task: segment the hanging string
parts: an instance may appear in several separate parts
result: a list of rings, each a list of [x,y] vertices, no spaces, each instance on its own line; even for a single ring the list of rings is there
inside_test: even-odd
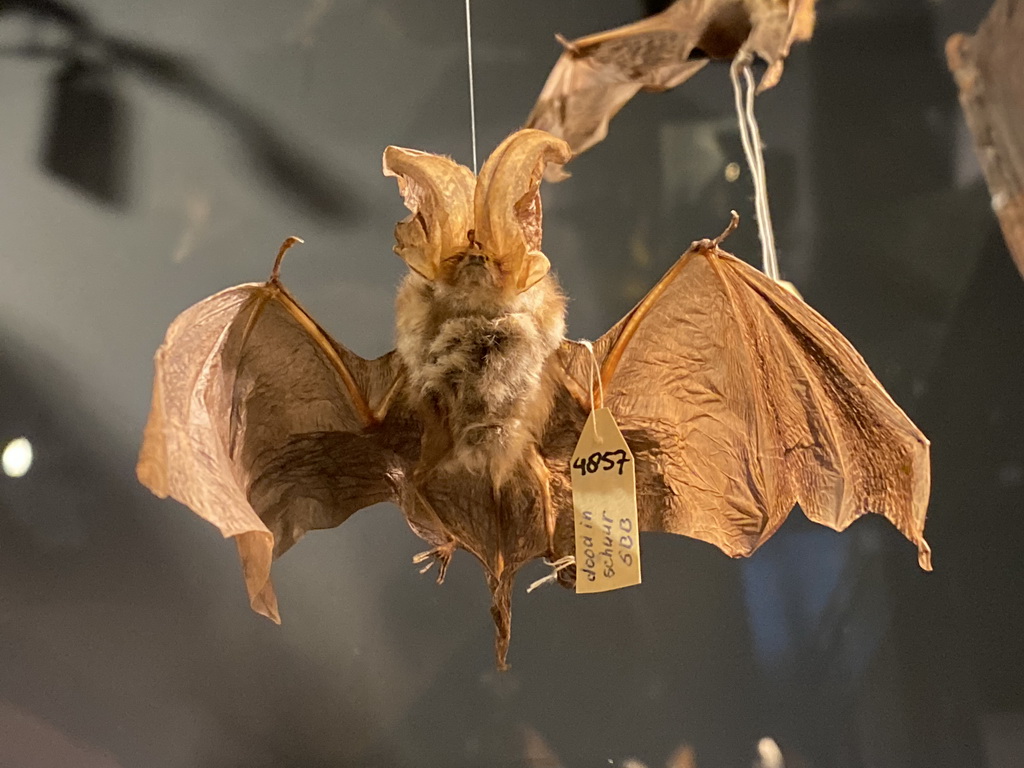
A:
[[[589,384],[590,402],[590,411],[592,415],[595,408],[595,400],[594,396],[595,388],[595,381],[597,386],[599,395],[598,399],[599,407],[603,407],[604,399],[603,383],[601,377],[600,367],[597,361],[592,342],[584,339],[578,342],[588,350],[590,361],[590,380]],[[592,420],[595,439],[599,444],[602,442],[596,419]]]
[[[559,576],[560,572],[571,566],[575,565],[575,559],[574,555],[567,555],[553,562],[545,558],[544,563],[552,568],[552,572],[545,576],[532,582],[527,589],[527,594],[542,586],[555,582]]]
[[[466,34],[469,93],[472,145],[473,167],[474,174],[478,173],[477,160],[477,136],[475,104],[474,72],[472,46],[472,30],[470,0],[465,0]]]
[[[593,347],[593,343],[586,339],[582,339],[578,342],[589,352],[590,372],[590,410],[593,411],[595,407],[595,401],[594,397],[595,383],[597,387],[599,396],[598,403],[603,406],[604,397],[603,384],[600,373],[600,367],[597,361],[595,352]]]
[[[764,240],[763,244],[766,273],[774,280],[780,279],[774,234],[769,205],[766,172],[762,151],[762,143],[754,108],[756,88],[751,66],[748,62],[743,71],[747,87],[745,112],[755,158],[755,163],[759,171],[759,178],[755,183],[759,185],[755,190],[755,198],[760,201],[759,221],[763,222]]]
[[[762,263],[765,274],[774,280],[780,280],[774,236],[769,206],[765,167],[761,147],[761,138],[754,110],[755,83],[749,61],[736,60],[730,68],[730,77],[733,85],[735,106],[741,141],[754,186],[755,198],[755,213],[762,249]],[[746,87],[740,80],[741,70]]]

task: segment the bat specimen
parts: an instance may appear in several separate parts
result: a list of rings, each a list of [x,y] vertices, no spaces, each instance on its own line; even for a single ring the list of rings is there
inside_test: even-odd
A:
[[[1004,237],[1020,272],[1024,276],[1024,64],[1024,3],[1019,0],[997,0],[973,37],[957,33],[949,38],[946,48],[947,58],[960,90],[960,99],[992,198],[992,205],[999,220]]]
[[[810,39],[814,28],[814,0],[677,0],[664,11],[633,24],[570,41],[559,38],[565,49],[553,68],[525,126],[545,130],[566,140],[577,155],[606,138],[609,121],[637,92],[670,90],[692,77],[712,59],[726,59],[743,67],[758,56],[769,64],[758,86],[759,92],[777,85],[792,42]],[[556,174],[549,174],[549,180],[557,180]]]
[[[449,158],[391,146],[384,152],[384,173],[396,178],[410,215],[396,226],[396,252],[410,267],[396,302],[396,350],[366,361],[332,339],[286,290],[279,277],[283,246],[268,281],[229,288],[184,311],[172,324],[157,354],[153,399],[137,472],[152,492],[181,501],[237,542],[252,608],[279,622],[270,574],[271,563],[308,530],[338,526],[359,509],[385,500],[399,505],[414,532],[432,546],[415,560],[437,565],[440,582],[456,548],[478,558],[491,590],[498,667],[504,667],[509,640],[511,591],[516,571],[534,558],[558,559],[575,554],[569,459],[592,404],[610,407],[633,451],[640,530],[673,532],[710,542],[732,557],[749,555],[775,532],[797,502],[811,519],[840,531],[867,511],[884,514],[918,548],[921,567],[931,568],[923,531],[929,486],[928,442],[885,392],[853,347],[816,312],[763,274],[719,249],[720,239],[696,241],[639,304],[589,349],[564,338],[565,300],[541,248],[541,177],[547,164],[569,160],[566,143],[539,130],[522,130],[504,140],[477,176]],[[576,572],[571,567],[558,574],[563,585],[572,586]]]

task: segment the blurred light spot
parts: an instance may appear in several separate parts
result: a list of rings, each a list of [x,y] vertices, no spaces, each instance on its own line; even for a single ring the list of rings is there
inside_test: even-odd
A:
[[[190,256],[195,248],[200,233],[209,220],[212,205],[208,195],[202,191],[187,193],[184,202],[186,225],[171,259],[175,263],[182,263]]]
[[[30,469],[33,459],[33,450],[30,441],[24,437],[19,437],[9,442],[4,449],[0,459],[5,475],[14,478],[23,477]]]
[[[999,470],[999,482],[1005,487],[1012,487],[1021,485],[1024,481],[1024,467],[1015,463],[1004,463]]]
[[[687,744],[683,744],[674,752],[666,764],[666,768],[697,768],[696,758],[694,749]]]
[[[647,266],[651,260],[650,252],[646,244],[644,236],[640,230],[634,232],[630,240],[630,254],[633,262],[640,266]]]
[[[650,281],[639,276],[635,276],[621,282],[621,295],[628,301],[635,302],[646,294],[650,286]]]
[[[285,37],[286,43],[296,43],[305,48],[311,48],[315,42],[315,32],[321,21],[331,9],[335,0],[313,0],[311,5],[293,29],[289,31]]]
[[[759,740],[757,748],[761,768],[784,768],[784,761],[782,753],[776,742],[768,736]]]
[[[734,162],[730,162],[725,167],[724,171],[725,179],[729,182],[734,182],[740,177],[740,167],[738,163]]]

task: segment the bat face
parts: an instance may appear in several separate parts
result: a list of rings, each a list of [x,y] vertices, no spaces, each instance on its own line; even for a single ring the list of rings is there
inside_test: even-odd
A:
[[[451,316],[459,316],[474,313],[492,317],[510,313],[544,311],[537,306],[539,297],[533,293],[548,275],[547,260],[541,262],[542,270],[538,269],[526,287],[521,287],[521,277],[511,270],[509,261],[494,257],[479,248],[471,248],[442,260],[437,277],[432,282],[431,297],[440,313]],[[561,307],[554,307],[551,311],[561,311]]]
[[[506,270],[502,269],[502,263],[479,250],[473,249],[448,257],[441,262],[440,281],[455,296],[469,298],[480,294],[497,302],[506,292],[513,293],[509,289],[514,288]]]

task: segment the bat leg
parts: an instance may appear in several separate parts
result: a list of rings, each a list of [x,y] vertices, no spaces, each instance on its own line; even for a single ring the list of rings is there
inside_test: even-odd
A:
[[[404,384],[404,377],[400,375],[396,377],[394,383],[385,394],[381,401],[373,411],[373,416],[376,424],[380,424],[384,421],[393,402],[396,395]]]
[[[445,544],[438,546],[426,551],[419,553],[413,557],[413,564],[428,563],[420,569],[420,573],[426,573],[433,565],[435,561],[439,564],[436,582],[441,585],[444,581],[447,569],[451,559],[457,546],[457,542],[453,539]]]
[[[538,451],[534,448],[527,455],[527,465],[537,482],[539,493],[539,497],[544,523],[548,546],[548,557],[555,557],[554,538],[555,534],[556,520],[550,485],[550,473],[545,462]]]
[[[437,584],[443,583],[447,569],[458,543],[452,536],[446,542],[431,549],[417,554],[413,558],[413,564],[428,563],[420,570],[421,574],[426,572],[433,566],[434,562],[438,562],[438,569]],[[427,514],[436,524],[436,530],[446,530],[437,514],[418,486],[414,482],[413,487],[417,504],[425,510]]]

